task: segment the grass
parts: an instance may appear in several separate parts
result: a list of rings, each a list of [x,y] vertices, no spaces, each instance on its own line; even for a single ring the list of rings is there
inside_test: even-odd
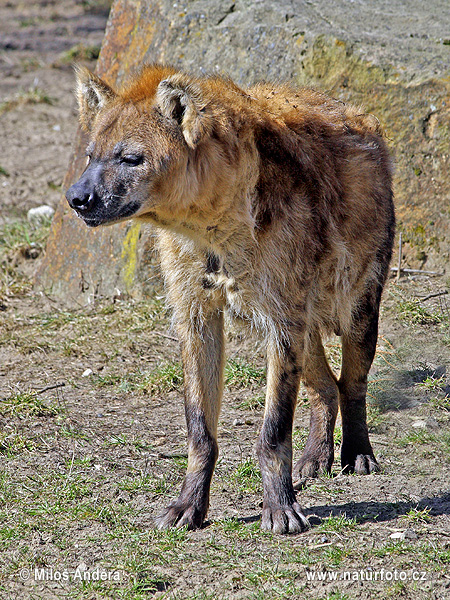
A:
[[[239,409],[246,411],[253,411],[260,410],[264,409],[265,403],[265,395],[259,395],[253,396],[242,401],[239,405]]]
[[[258,522],[247,523],[231,518],[214,521],[202,532],[188,532],[185,528],[161,531],[147,527],[148,515],[142,515],[141,495],[161,495],[165,502],[173,496],[173,484],[179,485],[179,479],[158,492],[156,472],[131,475],[116,473],[114,486],[109,485],[113,471],[95,470],[96,458],[76,449],[68,453],[64,464],[50,471],[44,464],[36,463],[30,479],[19,472],[10,471],[0,474],[0,506],[8,507],[8,513],[0,512],[0,548],[3,553],[16,548],[15,559],[8,563],[0,580],[0,591],[10,575],[34,565],[55,565],[55,553],[63,558],[63,563],[75,569],[73,542],[74,534],[85,556],[89,544],[101,548],[101,562],[88,560],[90,571],[96,565],[120,572],[120,581],[70,584],[71,597],[78,599],[94,597],[102,597],[135,600],[159,593],[170,598],[231,598],[238,589],[246,593],[242,597],[268,599],[306,597],[304,567],[321,570],[362,568],[376,558],[397,556],[402,561],[411,556],[419,562],[427,556],[427,564],[445,573],[449,563],[449,551],[435,548],[430,559],[431,545],[386,544],[366,545],[363,551],[354,543],[361,534],[356,519],[341,515],[328,517],[310,534],[335,533],[338,541],[330,546],[312,546],[305,535],[284,538],[261,531]],[[227,474],[236,491],[254,489],[260,485],[256,464],[251,459],[242,462]],[[52,553],[37,558],[27,541],[37,530],[41,539],[52,539]],[[197,583],[189,595],[177,589],[180,577],[188,579],[195,571]],[[330,598],[344,598],[344,594],[336,590]],[[207,573],[214,573],[214,579],[208,579]],[[155,472],[161,471],[161,462]]]
[[[59,60],[63,63],[71,63],[77,61],[97,60],[100,52],[100,45],[85,45],[80,43],[73,46],[69,49],[60,55]]]
[[[35,448],[35,444],[24,436],[16,431],[5,431],[0,433],[0,454],[7,458],[10,458],[24,451],[32,452]]]
[[[124,375],[110,374],[99,376],[95,380],[99,387],[114,385],[122,392],[133,392],[138,391],[152,395],[171,392],[182,388],[184,376],[182,366],[178,361],[167,361],[149,372],[142,371],[132,372]],[[265,371],[236,360],[229,360],[225,367],[225,384],[231,388],[251,388],[262,385],[265,380]],[[263,396],[247,401],[247,409],[252,406],[256,408],[264,405]]]
[[[101,386],[115,385],[123,392],[139,391],[151,395],[170,392],[181,388],[183,381],[183,373],[182,366],[177,362],[166,362],[148,373],[139,371],[121,376],[113,374],[97,377],[97,385]]]
[[[445,397],[434,397],[430,398],[429,402],[431,406],[440,410],[446,411],[446,412],[450,411],[450,396],[446,395]]]
[[[41,103],[52,105],[55,100],[51,97],[42,89],[36,86],[34,86],[25,91],[20,92],[10,99],[5,100],[0,103],[0,115],[23,105],[32,104],[43,104]]]
[[[303,450],[305,446],[308,435],[309,429],[302,427],[295,427],[293,431],[293,435],[292,437],[294,454],[298,456]]]
[[[27,392],[19,392],[1,400],[0,405],[0,415],[12,417],[10,416],[28,417],[32,416],[41,417],[54,417],[63,409],[54,402],[49,403],[37,393],[33,391]]]
[[[19,569],[61,565],[74,570],[83,560],[91,571],[98,566],[121,572],[121,581],[70,582],[63,591],[73,600],[101,599],[134,600],[161,597],[169,600],[218,599],[268,600],[316,598],[340,600],[357,598],[362,588],[318,587],[306,580],[305,570],[354,570],[367,568],[410,569],[419,564],[433,576],[433,584],[445,594],[444,579],[450,564],[450,551],[438,533],[446,517],[419,503],[402,500],[403,488],[399,487],[398,510],[393,510],[391,483],[398,473],[417,478],[416,458],[426,449],[444,470],[450,453],[450,436],[445,418],[448,407],[443,378],[424,379],[419,389],[430,396],[426,414],[435,414],[441,428],[436,431],[402,429],[397,441],[380,429],[376,453],[388,456],[386,473],[367,478],[323,477],[309,483],[298,495],[299,503],[322,518],[306,534],[282,537],[261,530],[262,482],[259,467],[252,454],[257,435],[258,414],[253,428],[220,427],[220,458],[212,490],[208,526],[192,533],[184,528],[161,532],[152,527],[153,517],[178,496],[186,468],[184,423],[182,419],[182,373],[177,347],[151,332],[168,331],[169,318],[160,300],[109,302],[105,300],[83,309],[24,312],[9,309],[0,315],[0,348],[21,362],[13,377],[27,379],[0,401],[0,597],[17,597]],[[231,397],[232,411],[263,411],[266,374],[249,350],[242,358],[227,362],[224,411]],[[371,428],[392,418],[380,402],[391,384],[385,373],[399,363],[387,341],[380,339],[375,373],[370,385],[369,419]],[[38,234],[25,224],[0,237],[0,257],[5,263],[21,253],[22,244],[33,242]],[[429,589],[417,590],[407,581],[404,588],[365,582],[366,596],[426,599]],[[43,370],[34,364],[50,365],[49,377],[67,382],[57,399],[52,391],[41,395],[36,390],[48,384],[47,380],[31,385],[30,380]],[[417,529],[419,540],[393,543],[388,537],[391,526]],[[296,460],[305,443],[309,431],[304,420],[296,422],[293,437]],[[327,349],[334,368],[338,370],[341,344],[333,342]],[[375,508],[366,507],[366,485]],[[339,426],[335,433],[336,447],[341,443],[342,431]],[[88,366],[95,372],[88,378],[80,377]],[[430,495],[438,487],[430,478]],[[402,412],[396,412],[394,421],[402,419]]]
[[[418,445],[427,444],[436,441],[436,436],[430,433],[424,429],[419,429],[416,431],[411,431],[401,438],[396,441],[398,445],[403,448],[411,446]]]
[[[424,381],[416,383],[415,386],[417,388],[427,392],[432,391],[442,390],[443,386],[444,388],[446,384],[445,378],[446,379],[444,375],[440,376],[442,377],[436,378],[432,376],[427,376]]]
[[[423,523],[428,523],[431,519],[430,512],[430,508],[426,507],[422,509],[416,507],[410,509],[405,515],[401,515],[400,519],[406,522],[410,525],[418,524]]]
[[[26,294],[31,288],[31,280],[16,266],[22,261],[29,260],[39,255],[43,251],[49,233],[50,225],[50,221],[36,228],[24,220],[4,224],[0,228],[0,301],[5,300],[9,297]]]
[[[327,533],[332,532],[338,533],[356,529],[357,525],[356,518],[348,518],[345,513],[337,516],[330,516],[323,520],[318,529],[323,532]]]
[[[230,359],[227,363],[225,369],[225,383],[228,387],[237,388],[253,388],[259,386],[264,385],[266,375],[265,370],[235,359]]]
[[[32,225],[25,220],[4,224],[0,230],[0,257],[5,259],[5,255],[19,251],[22,252],[26,248],[32,245],[37,245],[43,250],[48,236],[51,220],[37,228]]]
[[[231,474],[230,478],[237,493],[245,494],[249,493],[254,494],[261,492],[262,483],[261,474],[259,467],[254,459],[248,458],[240,463]]]
[[[444,314],[438,313],[431,309],[424,306],[419,299],[409,295],[398,286],[390,286],[390,293],[394,300],[394,309],[399,320],[408,325],[420,326],[429,325],[436,325],[440,323],[448,321],[448,317]]]
[[[5,319],[0,330],[0,344],[7,343],[24,355],[38,351],[47,352],[56,352],[59,356],[76,358],[99,355],[106,366],[113,364],[111,375],[106,368],[104,385],[112,385],[126,378],[126,373],[119,377],[115,375],[117,371],[117,358],[126,354],[134,358],[148,354],[149,337],[153,328],[168,327],[168,316],[160,301],[153,300],[149,302],[109,303],[100,303],[77,310],[56,310],[50,313],[36,312],[24,321],[20,315]],[[18,279],[23,287],[18,290],[10,286],[5,294],[23,294],[30,289],[32,283],[25,279]],[[138,375],[144,370],[140,369],[131,384],[139,384]],[[77,378],[71,383],[77,386]],[[102,344],[97,344],[101,336]]]
[[[112,4],[112,0],[81,0],[81,4],[85,12],[95,12],[101,10],[106,10],[110,8]]]

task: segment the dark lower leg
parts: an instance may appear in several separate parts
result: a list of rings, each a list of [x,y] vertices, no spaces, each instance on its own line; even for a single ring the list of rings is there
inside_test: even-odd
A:
[[[190,321],[186,326],[178,325],[178,331],[182,344],[185,385],[185,411],[188,435],[188,461],[187,472],[178,499],[168,506],[164,513],[158,517],[156,521],[159,528],[187,525],[191,529],[200,528],[208,511],[210,484],[218,454],[217,435],[217,425],[221,401],[223,381],[224,344],[223,335],[223,317],[221,312],[213,315],[199,327],[192,328]]]
[[[268,376],[266,406],[263,425],[258,444],[258,454],[263,481],[264,495],[262,521],[262,528],[277,533],[297,533],[307,528],[308,524],[296,499],[292,481],[292,425],[300,377],[299,356],[291,347],[283,350],[275,349],[268,353]]]
[[[315,332],[311,337],[305,357],[302,377],[306,387],[311,408],[310,426],[308,438],[302,456],[293,469],[294,480],[306,477],[313,477],[322,471],[330,472],[334,457],[334,440],[333,436],[338,406],[338,394],[337,381],[328,364],[319,334]]]
[[[347,472],[355,472],[359,474],[365,474],[378,470],[378,466],[370,443],[367,423],[366,408],[367,378],[376,350],[378,327],[378,308],[379,296],[372,296],[368,294],[361,306],[351,334],[343,336],[343,357],[341,375],[338,383],[339,387],[339,401],[342,419],[342,433],[341,466]]]

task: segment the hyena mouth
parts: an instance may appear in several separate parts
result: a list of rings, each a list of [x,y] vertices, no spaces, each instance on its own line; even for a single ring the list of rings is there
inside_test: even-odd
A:
[[[93,228],[97,227],[103,224],[103,223],[100,219],[96,218],[89,218],[81,214],[77,213],[77,216],[83,220],[83,221],[88,227]]]
[[[95,206],[88,213],[75,209],[76,214],[84,221],[87,226],[92,227],[97,227],[101,225],[111,225],[128,219],[137,213],[140,207],[140,203],[136,201],[133,201],[118,207],[112,207],[104,205]]]

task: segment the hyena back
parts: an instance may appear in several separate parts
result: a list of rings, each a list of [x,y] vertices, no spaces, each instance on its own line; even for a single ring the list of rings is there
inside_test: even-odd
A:
[[[223,387],[225,313],[266,336],[268,372],[265,416],[257,447],[264,488],[262,527],[279,533],[300,532],[309,525],[295,497],[293,480],[330,470],[334,457],[333,431],[339,406],[342,418],[341,464],[345,471],[366,474],[379,469],[369,439],[366,418],[367,375],[375,353],[380,299],[392,251],[394,224],[390,160],[376,118],[312,90],[263,83],[243,90],[224,77],[195,78],[167,66],[148,66],[119,92],[85,69],[78,69],[78,97],[81,125],[90,136],[87,169],[67,193],[68,202],[89,227],[134,217],[157,226],[162,269],[182,349],[185,378],[185,407],[188,436],[188,468],[179,498],[156,520],[160,527],[178,526],[201,527],[208,509],[210,482],[218,454],[217,426]],[[311,404],[310,430],[304,453],[292,469],[292,426],[300,379],[305,383]],[[338,380],[327,363],[321,337],[332,332],[342,336],[342,367]]]

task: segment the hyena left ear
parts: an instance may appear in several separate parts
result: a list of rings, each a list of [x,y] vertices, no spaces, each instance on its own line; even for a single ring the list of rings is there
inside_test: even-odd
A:
[[[186,142],[191,148],[195,148],[198,144],[206,135],[212,131],[213,123],[212,116],[208,110],[201,88],[193,82],[188,76],[181,74],[175,74],[166,79],[162,80],[158,86],[156,97],[158,106],[165,116],[174,120],[179,124]]]
[[[116,97],[116,93],[101,79],[83,66],[78,65],[75,67],[77,82],[76,93],[78,102],[80,123],[83,129],[88,133],[92,130],[93,123],[97,115],[102,108]]]

